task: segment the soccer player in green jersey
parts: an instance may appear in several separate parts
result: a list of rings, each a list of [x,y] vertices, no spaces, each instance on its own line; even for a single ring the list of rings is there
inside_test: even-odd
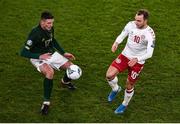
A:
[[[69,66],[73,64],[70,60],[74,60],[76,58],[70,53],[65,52],[63,48],[59,45],[57,41],[54,37],[54,30],[53,25],[54,19],[53,15],[49,12],[45,11],[41,13],[41,17],[40,22],[38,26],[32,29],[22,50],[21,51],[21,56],[28,58],[30,58],[30,62],[37,68],[37,70],[45,76],[43,83],[44,83],[44,100],[42,104],[41,111],[41,113],[45,115],[49,113],[48,112],[50,104],[50,100],[53,84],[54,69],[57,70],[61,69],[66,70]],[[68,78],[66,72],[64,76],[61,80],[61,84],[69,89],[73,90],[76,88],[70,81],[73,79]]]

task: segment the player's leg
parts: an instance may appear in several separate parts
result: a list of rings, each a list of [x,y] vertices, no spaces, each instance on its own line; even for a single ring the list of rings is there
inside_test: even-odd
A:
[[[53,68],[49,65],[45,63],[40,66],[39,67],[40,72],[45,76],[44,83],[43,81],[44,93],[44,99],[41,109],[42,114],[48,114],[48,111],[50,103],[50,99],[52,91],[53,85],[53,80],[54,72]]]
[[[44,99],[41,109],[42,114],[47,114],[48,112],[49,107],[50,103],[50,99],[53,86],[53,81],[54,71],[52,67],[48,64],[46,63],[50,63],[46,60],[47,61],[36,59],[30,59],[30,61],[37,69],[37,70],[45,76],[45,78],[43,82],[44,92]]]
[[[113,66],[110,66],[107,71],[106,74],[106,78],[113,91],[117,91],[119,87],[117,83],[118,83],[117,73],[118,74],[119,73],[118,69]]]
[[[76,88],[76,87],[71,81],[73,80],[68,77],[66,72],[65,71],[63,78],[61,80],[61,84],[62,86],[67,88],[71,90],[77,89]],[[60,67],[61,69],[66,71],[67,68],[69,68],[69,66],[73,64],[72,62],[68,61]]]
[[[121,105],[115,110],[115,114],[120,114],[124,113],[124,112],[128,105],[130,101],[134,94],[134,82],[130,82],[128,79],[126,83],[126,88],[124,92],[124,99]]]
[[[137,63],[137,64],[130,68],[129,69],[128,78],[126,84],[126,88],[124,92],[124,99],[122,103],[115,111],[116,114],[120,114],[124,112],[128,105],[134,94],[134,88],[135,84],[138,79],[138,77],[143,68],[143,65]]]
[[[57,52],[54,52],[49,60],[50,64],[54,69],[59,70],[61,69],[66,71],[66,70],[69,66],[73,64],[72,62],[71,62],[66,58]],[[71,82],[71,79],[69,78],[68,77],[65,71],[64,77],[60,80],[62,81],[60,82],[62,86],[67,88],[73,90],[76,88]]]
[[[134,88],[135,82],[130,82],[132,81],[127,80],[126,84],[126,88],[124,92],[124,99],[122,103],[124,106],[128,106],[129,103],[131,99],[134,94]]]
[[[115,97],[121,89],[122,88],[118,85],[118,81],[117,74],[124,71],[128,66],[127,61],[128,63],[128,59],[124,56],[121,53],[112,63],[108,69],[106,74],[106,78],[110,86],[111,86],[112,90],[109,95],[108,97],[108,101],[110,101],[111,102]]]
[[[110,86],[112,89],[113,90],[109,93],[108,97],[108,101],[110,102],[115,98],[118,93],[119,91],[120,93],[121,88],[118,84],[118,80],[117,75],[119,73],[118,69],[113,66],[110,66],[107,71],[106,76],[107,81]]]

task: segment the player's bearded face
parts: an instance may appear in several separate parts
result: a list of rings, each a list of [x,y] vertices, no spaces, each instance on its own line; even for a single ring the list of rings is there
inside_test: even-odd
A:
[[[137,27],[141,29],[141,28],[145,28],[143,27],[147,24],[147,20],[144,20],[143,15],[136,15],[135,18],[135,23]]]
[[[51,30],[51,29],[53,26],[54,19],[45,19],[47,20],[42,20],[42,24],[41,22],[42,25],[41,25],[43,29],[48,30],[48,31]]]

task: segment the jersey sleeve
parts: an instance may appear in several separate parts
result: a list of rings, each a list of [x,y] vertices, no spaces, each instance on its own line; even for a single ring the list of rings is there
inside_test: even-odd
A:
[[[38,59],[40,55],[39,53],[33,53],[31,52],[31,48],[36,44],[36,40],[38,40],[38,37],[35,32],[32,31],[29,35],[26,42],[25,42],[24,46],[21,51],[20,55],[27,58],[31,58]]]
[[[139,62],[140,61],[143,61],[147,59],[152,57],[155,45],[155,35],[153,31],[150,31],[147,36],[149,36],[147,38],[148,42],[147,46],[147,50],[146,54],[145,54],[142,56],[137,58]]]
[[[129,28],[131,24],[131,22],[127,23],[120,35],[116,38],[115,42],[119,43],[118,44],[122,43],[122,42],[124,39],[129,33]]]

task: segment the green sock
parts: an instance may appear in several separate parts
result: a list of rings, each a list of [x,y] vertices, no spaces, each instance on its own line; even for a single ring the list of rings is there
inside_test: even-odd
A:
[[[65,72],[63,79],[64,82],[69,82],[73,79],[68,78],[67,74]]]
[[[53,79],[51,79],[45,78],[44,81],[44,101],[49,101],[50,99],[51,94],[53,86]]]

